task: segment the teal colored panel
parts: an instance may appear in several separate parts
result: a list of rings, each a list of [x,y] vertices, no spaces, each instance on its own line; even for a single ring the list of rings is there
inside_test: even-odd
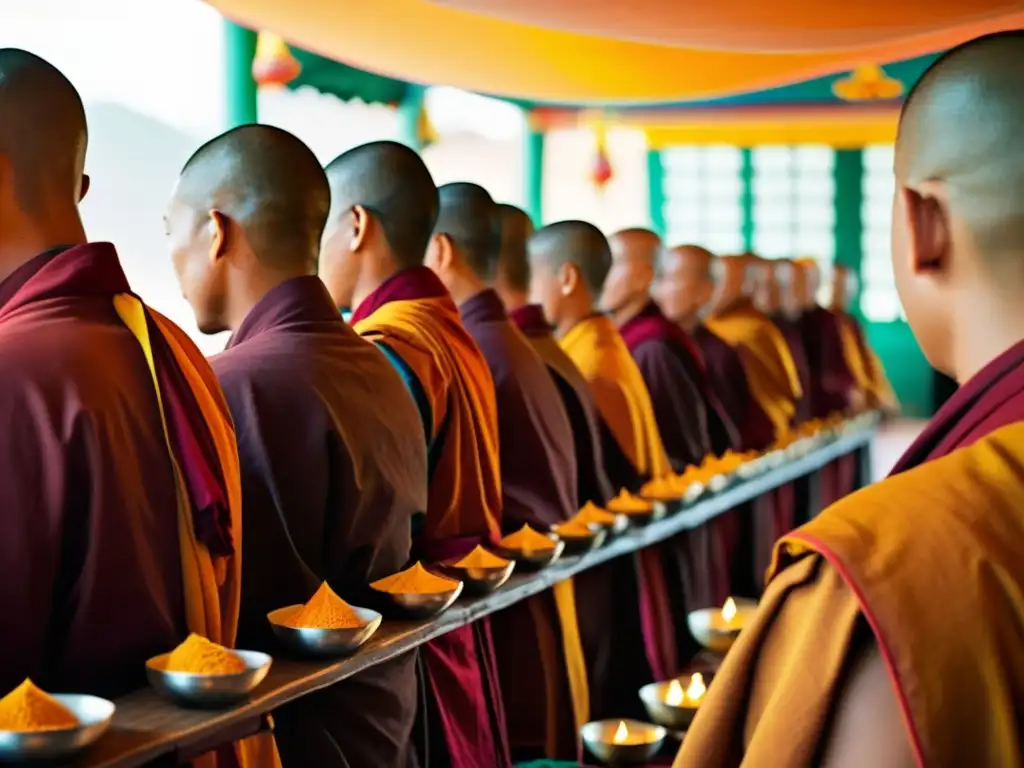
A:
[[[364,71],[295,47],[291,47],[291,52],[301,65],[301,71],[297,78],[288,84],[288,88],[295,89],[307,86],[335,96],[344,101],[359,99],[367,103],[401,104],[410,85],[403,81]]]
[[[229,128],[258,122],[257,97],[257,86],[252,75],[252,65],[257,43],[257,33],[226,20],[224,24],[224,55],[226,90],[226,121]]]
[[[754,198],[753,185],[754,177],[752,148],[742,148],[741,153],[741,165],[740,169],[741,195],[740,201],[741,209],[741,228],[745,252],[752,252],[754,248]]]
[[[660,237],[664,238],[666,234],[665,199],[664,182],[664,170],[661,152],[657,150],[648,150],[647,157],[649,208],[649,217],[652,230],[657,233]]]
[[[545,139],[545,133],[527,128],[524,133],[523,146],[523,165],[524,209],[538,229],[543,225],[543,182]]]
[[[916,341],[910,328],[905,322],[867,323],[865,329],[869,343],[879,357],[902,407],[904,415],[923,418],[931,417],[932,407],[932,370]]]

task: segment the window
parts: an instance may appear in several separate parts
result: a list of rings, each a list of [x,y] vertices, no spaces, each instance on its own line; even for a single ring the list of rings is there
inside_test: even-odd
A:
[[[753,180],[753,251],[766,258],[791,258],[814,257],[827,266],[835,257],[835,190],[834,177],[835,153],[830,147],[815,145],[765,146],[752,150]]]
[[[663,151],[666,234],[666,242],[673,245],[685,243],[699,244],[718,254],[740,253],[744,250],[742,230],[742,201],[743,187],[741,179],[742,152],[739,148],[730,146],[679,146]]]
[[[889,145],[876,145],[865,148],[863,156],[864,160],[862,218],[862,289],[860,299],[861,312],[869,322],[892,322],[905,317],[896,291],[891,260],[892,199],[894,190],[893,161],[893,147]]]

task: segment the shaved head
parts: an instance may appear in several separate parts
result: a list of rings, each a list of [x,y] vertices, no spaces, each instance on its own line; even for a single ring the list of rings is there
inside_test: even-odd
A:
[[[688,267],[691,277],[711,280],[711,266],[717,256],[702,246],[690,244],[685,244],[673,248],[665,252],[663,260],[667,260],[672,257],[677,258]]]
[[[322,234],[330,205],[330,191],[325,173],[311,150],[295,136],[281,129],[265,125],[245,125],[226,132],[201,146],[184,166],[175,196],[203,214],[212,210],[219,211],[240,225],[259,260],[268,266],[286,269],[315,268]]]
[[[326,167],[332,196],[331,221],[358,205],[366,209],[380,224],[394,257],[401,269],[422,264],[438,215],[438,191],[430,174],[421,157],[407,146],[391,141],[377,141],[357,147],[342,154]]]
[[[85,111],[80,96],[69,80],[58,70],[40,57],[22,50],[6,48],[0,51],[0,155],[9,166],[13,176],[14,192],[19,208],[30,216],[46,213],[55,205],[76,206],[83,192],[83,176],[87,139]]]
[[[1020,259],[1024,238],[1024,157],[1019,145],[1024,127],[1024,90],[1021,86],[1021,76],[1024,71],[1024,30],[987,35],[957,47],[937,59],[911,90],[902,110],[896,147],[896,174],[899,183],[914,190],[927,182],[944,182],[951,214],[964,222],[982,255]]]
[[[527,255],[527,242],[534,233],[534,227],[532,221],[526,212],[510,204],[498,204],[498,211],[501,229],[501,243],[496,268],[491,269],[509,289],[525,293],[529,286],[529,265]]]
[[[590,223],[576,220],[571,220],[551,224],[537,231],[530,239],[528,246],[530,260],[546,263],[555,272],[567,263],[575,265],[593,296],[599,296],[612,263],[612,256],[608,241],[600,230]]]
[[[643,228],[628,228],[616,232],[608,238],[614,261],[629,256],[645,260],[653,269],[656,263],[662,244],[661,238],[653,231]]]
[[[433,234],[446,234],[464,258],[467,265],[480,280],[489,281],[493,276],[493,270],[500,250],[502,233],[498,207],[485,189],[473,183],[459,182],[444,185],[438,189],[439,211]]]

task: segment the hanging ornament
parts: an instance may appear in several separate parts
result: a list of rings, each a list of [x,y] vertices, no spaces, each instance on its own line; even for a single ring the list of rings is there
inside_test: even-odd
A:
[[[258,36],[256,50],[252,66],[252,75],[257,84],[264,87],[281,87],[295,79],[301,71],[301,65],[291,53],[285,41],[278,35],[262,31]]]
[[[606,133],[603,124],[599,124],[594,127],[595,137],[595,154],[591,170],[591,181],[599,190],[603,189],[613,176],[613,170],[608,155],[606,145]]]
[[[424,149],[439,140],[437,131],[429,117],[425,104],[420,107],[417,123],[417,131],[420,147]]]
[[[833,93],[839,98],[846,101],[892,100],[900,97],[904,91],[903,83],[899,80],[888,75],[881,66],[874,64],[865,64],[854,69],[848,77],[835,81],[832,87]]]

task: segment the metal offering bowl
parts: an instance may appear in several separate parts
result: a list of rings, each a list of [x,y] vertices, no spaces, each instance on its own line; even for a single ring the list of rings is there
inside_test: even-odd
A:
[[[731,478],[729,475],[721,474],[716,474],[709,479],[707,489],[713,493],[719,493],[731,484]]]
[[[564,555],[569,556],[581,556],[602,546],[607,536],[607,531],[605,527],[595,524],[588,524],[589,535],[562,535],[559,531],[559,526],[553,526],[552,530],[564,544]]]
[[[98,740],[107,731],[116,707],[112,702],[94,696],[74,694],[53,694],[54,698],[72,712],[79,722],[77,726],[64,729],[27,732],[0,731],[0,764],[22,764],[35,761],[63,761],[84,750]]]
[[[565,550],[566,545],[564,541],[553,535],[548,535],[555,543],[554,548],[539,550],[532,550],[512,549],[499,546],[498,551],[502,556],[517,561],[520,571],[535,571],[543,569],[557,560]]]
[[[443,592],[425,594],[421,593],[391,593],[375,590],[387,611],[405,618],[416,619],[424,619],[436,616],[449,608],[458,598],[462,592],[464,585],[462,581],[458,581],[456,586]]]
[[[169,654],[163,654],[152,658],[145,663],[148,680],[157,692],[170,698],[182,705],[201,708],[217,708],[226,706],[244,699],[267,677],[273,658],[263,652],[236,650],[236,654],[243,659],[247,667],[245,671],[231,674],[209,675],[184,672],[170,672],[165,669]]]
[[[735,626],[727,628],[721,618],[721,608],[717,607],[700,609],[690,612],[687,617],[688,628],[696,640],[705,648],[716,653],[724,654],[729,651],[747,621],[751,618],[758,604],[750,600],[736,599],[737,612]]]
[[[623,514],[629,521],[630,526],[636,526],[640,527],[645,526],[656,519],[656,512],[655,505],[651,503],[651,508],[643,511],[624,511],[616,512],[612,510],[613,514]]]
[[[743,480],[749,479],[761,473],[764,469],[762,459],[758,458],[744,463],[739,466],[736,471],[736,475]]]
[[[321,628],[298,628],[287,625],[287,619],[303,608],[301,604],[278,609],[266,615],[279,642],[290,651],[300,656],[317,657],[336,657],[350,655],[360,648],[378,629],[382,620],[381,614],[373,610],[356,607],[352,607],[363,623],[360,627],[339,629]]]
[[[639,690],[639,696],[652,722],[658,725],[674,731],[687,730],[697,711],[698,707],[694,704],[675,706],[666,703],[666,696],[672,681],[649,683]]]
[[[621,513],[610,513],[614,514],[615,520],[611,525],[604,526],[608,532],[608,537],[613,538],[621,535],[629,529],[631,524],[628,516]]]
[[[455,564],[462,558],[453,558],[441,562],[431,567],[436,569],[446,576],[464,582],[464,595],[477,597],[486,595],[495,591],[505,584],[513,573],[516,564],[513,559],[503,566],[489,567],[460,567]]]
[[[644,723],[634,720],[624,720],[632,736],[641,736],[641,743],[614,744],[615,733],[622,719],[592,721],[581,727],[580,733],[587,750],[607,766],[613,767],[646,764],[661,748],[667,733],[664,727]]]

